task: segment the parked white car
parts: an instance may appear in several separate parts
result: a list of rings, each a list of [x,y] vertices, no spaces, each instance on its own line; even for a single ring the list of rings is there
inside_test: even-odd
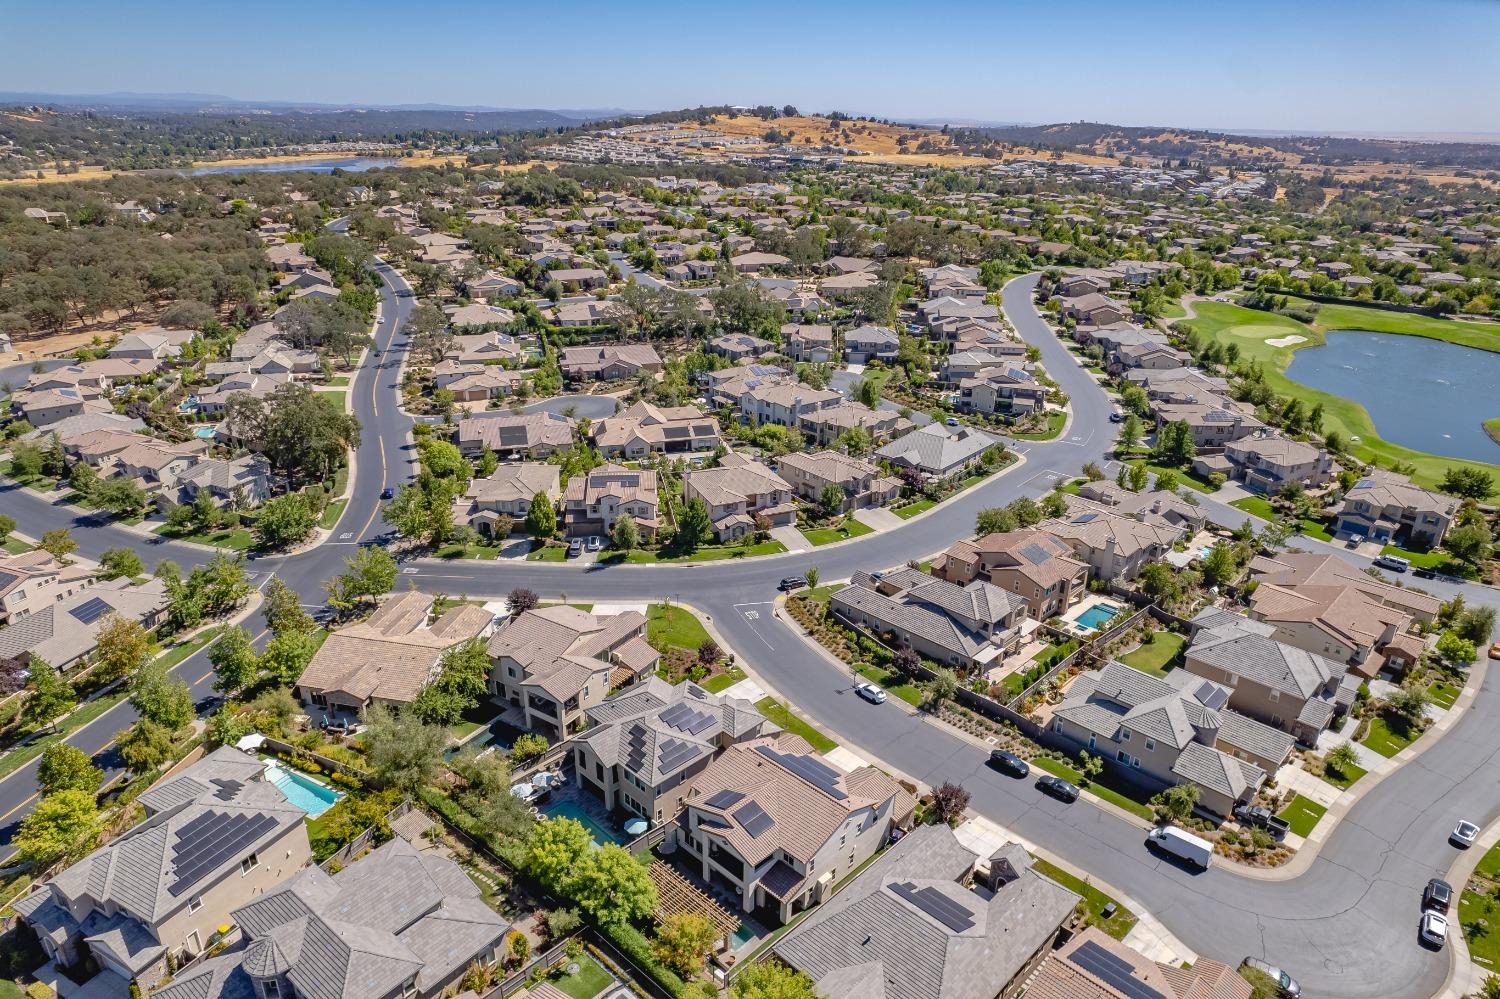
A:
[[[1472,846],[1475,842],[1480,831],[1479,827],[1472,823],[1465,820],[1459,822],[1451,834],[1450,838],[1452,842],[1465,848]]]
[[[1423,913],[1420,923],[1420,935],[1424,941],[1440,948],[1445,944],[1448,930],[1448,920],[1442,915],[1431,911]]]
[[[856,691],[859,696],[873,704],[883,704],[887,699],[887,695],[885,691],[874,684],[868,683],[861,683],[856,686]]]

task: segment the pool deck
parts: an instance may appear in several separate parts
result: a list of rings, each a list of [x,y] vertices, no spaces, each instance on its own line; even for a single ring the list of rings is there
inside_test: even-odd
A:
[[[1085,638],[1096,634],[1117,617],[1128,612],[1127,608],[1119,602],[1097,594],[1088,594],[1064,616],[1062,629],[1074,635]],[[1094,608],[1101,606],[1114,608],[1115,613],[1099,627],[1090,628],[1080,623],[1080,619]]]

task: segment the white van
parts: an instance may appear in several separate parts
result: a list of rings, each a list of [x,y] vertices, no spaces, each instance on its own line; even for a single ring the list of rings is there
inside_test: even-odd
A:
[[[1398,556],[1383,554],[1374,559],[1374,565],[1394,572],[1403,573],[1410,569],[1410,561]]]
[[[1198,866],[1206,870],[1210,865],[1213,854],[1213,843],[1175,826],[1165,825],[1153,829],[1149,835],[1149,842],[1162,850]]]

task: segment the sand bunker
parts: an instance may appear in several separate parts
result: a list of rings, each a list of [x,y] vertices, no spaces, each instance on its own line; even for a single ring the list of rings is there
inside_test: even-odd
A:
[[[1307,338],[1300,335],[1289,335],[1282,337],[1269,339],[1265,341],[1268,345],[1275,347],[1288,347],[1307,342]]]

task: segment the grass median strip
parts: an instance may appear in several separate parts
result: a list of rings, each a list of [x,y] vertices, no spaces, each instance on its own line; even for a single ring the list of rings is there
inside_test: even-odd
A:
[[[1081,896],[1088,915],[1088,924],[1097,925],[1103,932],[1122,941],[1138,921],[1137,915],[1114,899],[1083,880],[1038,857],[1033,864],[1037,872]],[[1117,907],[1109,918],[1103,918],[1103,911],[1110,903]]]
[[[1291,832],[1303,837],[1309,836],[1316,825],[1326,812],[1326,807],[1298,793],[1291,801],[1277,816],[1289,822]]]
[[[768,696],[757,702],[756,708],[771,721],[783,729],[802,737],[818,752],[825,753],[837,746],[835,742],[796,715],[783,703],[772,697]]]

